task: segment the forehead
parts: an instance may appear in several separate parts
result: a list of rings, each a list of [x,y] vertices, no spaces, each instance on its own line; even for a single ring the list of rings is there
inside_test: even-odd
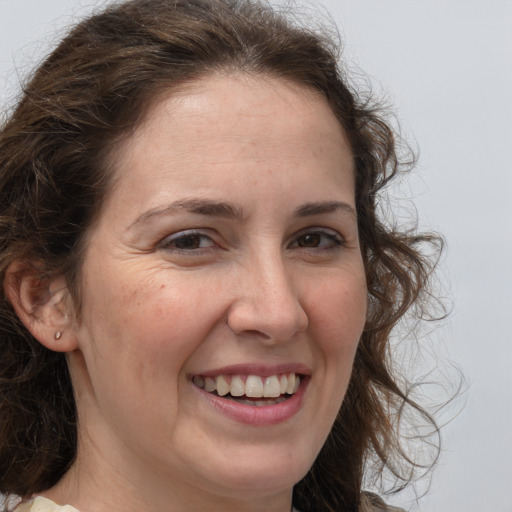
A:
[[[309,137],[320,147],[333,141],[338,145],[341,139],[343,150],[351,150],[344,130],[325,98],[320,92],[288,80],[265,75],[238,73],[229,75],[218,73],[182,85],[169,91],[162,91],[150,101],[142,121],[127,139],[117,147],[120,152],[128,152],[137,147],[137,141],[147,137],[151,138],[165,130],[171,134],[176,146],[187,138],[190,145],[199,144],[201,140],[217,138],[220,144],[224,136],[233,136],[237,130],[242,143],[244,137],[250,142],[250,132],[261,143],[271,143],[274,138],[282,138],[284,132],[291,138]],[[265,123],[264,131],[258,130]],[[310,137],[314,132],[318,137]]]
[[[142,190],[150,182],[161,180],[162,186],[167,186],[171,177],[176,186],[185,182],[194,191],[214,182],[221,188],[230,185],[238,177],[260,180],[278,172],[298,183],[302,178],[309,179],[314,175],[321,179],[322,174],[340,175],[352,188],[353,174],[353,160],[349,142],[343,129],[326,100],[320,93],[286,80],[264,76],[218,74],[190,83],[154,98],[139,126],[119,144],[113,155],[114,175],[118,186],[131,183],[132,188]],[[307,167],[310,173],[298,172]]]

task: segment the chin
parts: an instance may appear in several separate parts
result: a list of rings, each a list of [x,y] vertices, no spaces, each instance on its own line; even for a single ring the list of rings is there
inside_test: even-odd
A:
[[[313,462],[310,458],[299,458],[296,454],[279,457],[274,453],[262,450],[257,458],[252,458],[247,455],[240,455],[236,464],[230,464],[229,467],[224,466],[220,471],[216,472],[214,485],[219,488],[223,488],[225,494],[233,496],[239,495],[243,497],[257,497],[268,496],[290,491],[308,472]],[[210,480],[212,475],[210,470]]]

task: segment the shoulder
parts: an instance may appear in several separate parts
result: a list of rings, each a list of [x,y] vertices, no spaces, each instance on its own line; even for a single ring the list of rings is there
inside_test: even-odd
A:
[[[364,492],[361,496],[361,501],[360,508],[359,512],[405,512],[404,509],[392,506],[386,505],[384,501],[380,497],[375,494],[367,492]]]
[[[15,508],[13,512],[80,512],[70,505],[60,506],[56,504],[52,501],[46,498],[42,497],[37,497],[28,501],[23,501]]]

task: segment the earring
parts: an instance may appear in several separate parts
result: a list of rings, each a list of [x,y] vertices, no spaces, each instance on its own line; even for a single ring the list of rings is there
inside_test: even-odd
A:
[[[54,339],[57,340],[61,339],[62,333],[61,331],[57,331],[54,335]]]

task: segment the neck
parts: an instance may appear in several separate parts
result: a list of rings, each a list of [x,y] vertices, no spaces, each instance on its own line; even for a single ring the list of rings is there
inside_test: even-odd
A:
[[[174,482],[159,475],[154,471],[132,471],[127,474],[124,470],[128,463],[117,467],[109,467],[103,464],[90,465],[79,456],[72,467],[55,486],[40,494],[60,505],[70,505],[82,512],[110,512],[114,510],[123,510],[123,512],[152,512],[156,510],[164,512],[196,512],[201,509],[210,512],[291,512],[292,489],[273,493],[257,492],[253,490],[242,492],[221,493],[208,489],[201,489],[185,481]]]

